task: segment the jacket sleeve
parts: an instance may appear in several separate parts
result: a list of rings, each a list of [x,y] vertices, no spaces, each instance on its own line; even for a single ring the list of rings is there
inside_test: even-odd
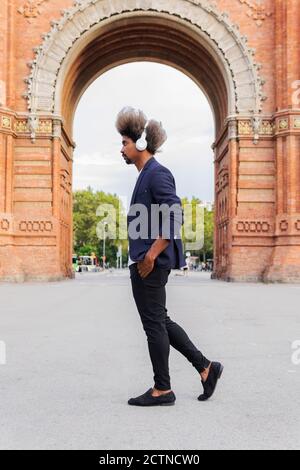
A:
[[[160,205],[161,221],[159,225],[159,234],[162,238],[170,240],[171,239],[181,238],[180,230],[183,223],[183,212],[180,199],[176,194],[176,189],[175,180],[171,172],[166,167],[161,167],[153,173],[150,185],[150,189],[152,194],[153,203]]]

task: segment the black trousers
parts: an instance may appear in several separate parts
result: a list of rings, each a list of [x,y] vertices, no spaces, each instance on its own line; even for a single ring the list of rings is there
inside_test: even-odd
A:
[[[154,386],[159,390],[167,390],[171,389],[169,370],[169,359],[170,345],[183,354],[199,373],[209,366],[210,362],[203,355],[195,346],[191,341],[186,333],[177,323],[173,322],[167,314],[166,303],[166,291],[165,287],[167,283],[170,270],[157,267],[144,279],[139,275],[136,262],[130,266],[130,275],[134,299],[147,337],[149,351],[154,373]]]

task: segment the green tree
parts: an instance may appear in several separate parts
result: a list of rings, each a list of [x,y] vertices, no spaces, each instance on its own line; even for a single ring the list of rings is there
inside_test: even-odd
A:
[[[213,258],[214,229],[214,207],[212,210],[208,210],[205,206],[204,211],[204,244],[202,250],[189,250],[192,256],[198,256],[201,261],[203,260],[205,261],[210,258]],[[182,202],[183,209],[186,204],[192,204],[192,230],[195,231],[196,229],[196,206],[203,203],[200,199],[193,196],[191,200],[186,197],[182,198],[181,202]],[[183,229],[182,232],[182,238],[184,246],[191,240],[187,240]]]
[[[116,214],[116,239],[106,238],[105,247],[106,261],[112,265],[116,265],[116,256],[119,244],[122,246],[125,262],[128,249],[128,240],[120,240],[120,222],[124,224],[125,212],[120,200],[116,194],[109,194],[102,191],[94,191],[90,186],[85,190],[81,190],[73,192],[73,222],[74,250],[76,254],[83,255],[90,255],[93,251],[100,260],[103,254],[103,240],[98,238],[97,231],[97,227],[101,220],[105,219],[105,215],[101,216],[97,216],[97,208],[105,203],[111,205],[115,208]]]

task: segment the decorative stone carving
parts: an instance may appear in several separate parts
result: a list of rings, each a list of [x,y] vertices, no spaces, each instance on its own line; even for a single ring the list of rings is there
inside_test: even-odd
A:
[[[262,122],[262,120],[258,117],[253,117],[252,120],[252,125],[254,136],[254,142],[255,144],[258,143],[260,131],[261,126]]]
[[[64,168],[62,171],[61,169],[60,179],[60,183],[62,188],[69,194],[71,194],[71,192],[72,184],[70,175]]]
[[[21,133],[25,133],[29,132],[28,120],[19,120],[17,121],[16,121],[14,126],[15,132]]]
[[[53,223],[50,221],[43,221],[35,220],[31,221],[21,221],[19,224],[19,230],[23,232],[35,233],[40,232],[52,232],[53,228]]]
[[[7,116],[2,116],[1,119],[1,127],[5,129],[11,129],[11,118]]]
[[[51,119],[43,120],[36,119],[32,124],[31,128],[28,121],[28,120],[17,120],[14,125],[14,128],[15,132],[20,133],[25,133],[34,132],[34,135],[39,134],[52,134],[53,126],[52,121]]]
[[[216,189],[217,195],[229,185],[229,171],[228,167],[224,167],[219,173],[216,183]]]
[[[52,121],[50,120],[43,120],[41,121],[40,121],[37,129],[37,133],[42,133],[51,134],[52,132]]]
[[[32,22],[32,20],[42,13],[41,8],[40,8],[42,4],[50,0],[27,0],[29,1],[25,2],[23,6],[18,9],[18,12],[24,16],[27,20],[28,22]]]
[[[295,118],[294,121],[294,128],[296,129],[300,129],[300,118]]]
[[[252,135],[253,131],[252,125],[250,120],[246,120],[248,121],[239,121],[238,128],[239,135]]]
[[[230,80],[233,85],[231,100],[231,108],[234,103],[235,109],[230,109],[230,113],[251,114],[257,115],[261,112],[264,99],[262,88],[264,82],[259,75],[260,64],[256,63],[254,59],[254,50],[247,45],[247,38],[240,33],[239,27],[231,22],[227,14],[221,12],[207,0],[149,0],[145,1],[135,0],[117,0],[113,2],[108,0],[76,0],[73,7],[63,11],[63,16],[58,20],[52,22],[52,28],[44,37],[42,45],[35,49],[35,59],[29,64],[32,70],[31,74],[27,80],[28,86],[28,91],[26,95],[28,102],[28,108],[33,115],[41,113],[60,113],[59,105],[60,99],[56,85],[63,62],[74,43],[91,28],[96,25],[100,27],[103,20],[120,15],[123,11],[128,14],[140,11],[148,11],[171,15],[175,19],[185,20],[198,28],[201,35],[205,35],[212,47],[216,47],[221,60],[231,72]]]
[[[278,125],[279,130],[282,131],[287,130],[289,127],[288,119],[280,119]]]
[[[289,226],[289,224],[287,220],[282,220],[279,225],[280,229],[282,232],[286,232],[288,230]]]
[[[268,135],[272,136],[273,135],[275,130],[275,126],[273,122],[269,121],[263,120],[261,124],[260,133],[264,135]]]
[[[269,17],[273,16],[273,12],[267,11],[265,5],[259,4],[249,0],[239,0],[240,3],[243,4],[247,5],[249,7],[248,16],[252,18],[254,20],[258,27],[262,26],[263,22]]]
[[[10,227],[10,223],[9,220],[5,219],[0,219],[0,230],[6,232],[8,231]]]
[[[270,233],[272,228],[270,223],[266,221],[238,221],[236,227],[237,232],[242,233]]]
[[[29,116],[28,123],[29,130],[31,134],[31,139],[34,140],[36,135],[37,130],[39,126],[39,118],[33,114],[32,114]]]
[[[240,136],[253,136],[254,142],[258,141],[260,136],[266,135],[273,136],[275,131],[275,124],[270,120],[263,120],[259,117],[255,117],[250,120],[243,120],[239,121],[238,132]]]
[[[269,120],[262,120],[258,118],[256,129],[259,135],[266,135],[273,136],[276,130],[276,125],[275,121]],[[254,118],[251,119],[253,120],[247,119],[239,121],[238,127],[238,131],[239,135],[244,136],[249,136],[255,133],[254,124]],[[282,118],[277,121],[277,127],[279,131],[286,131],[290,129],[289,120],[288,118]],[[300,118],[294,118],[293,123],[293,129],[300,129]]]

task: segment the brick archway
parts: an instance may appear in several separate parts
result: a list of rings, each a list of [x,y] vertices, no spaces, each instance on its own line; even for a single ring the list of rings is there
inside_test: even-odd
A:
[[[177,68],[192,78],[205,93],[213,109],[215,120],[215,190],[216,213],[215,248],[215,277],[230,280],[263,280],[296,281],[300,279],[299,229],[300,203],[291,199],[282,193],[287,190],[299,197],[299,186],[283,188],[282,171],[284,149],[290,149],[292,159],[295,163],[295,150],[300,140],[297,114],[276,111],[272,57],[269,53],[262,80],[257,56],[264,59],[264,41],[257,42],[252,28],[268,28],[269,34],[274,31],[277,12],[252,12],[253,23],[245,22],[234,6],[245,2],[220,0],[217,8],[208,0],[80,0],[71,5],[70,0],[60,0],[55,7],[50,0],[31,4],[30,11],[24,6],[12,12],[13,3],[5,0],[6,12],[11,12],[6,29],[8,36],[18,43],[17,32],[12,29],[12,19],[19,24],[22,20],[34,25],[36,32],[43,33],[44,22],[39,16],[43,7],[52,23],[29,64],[31,72],[23,84],[18,83],[15,90],[15,98],[2,92],[1,107],[1,150],[7,164],[0,166],[0,176],[6,185],[1,194],[0,225],[0,280],[59,279],[71,276],[72,228],[72,157],[74,145],[72,138],[73,115],[81,95],[94,79],[114,66],[131,61],[144,60],[161,62]],[[37,45],[32,37],[24,44],[21,56],[24,60],[32,53],[30,47]],[[12,72],[0,85],[11,92]],[[224,12],[221,3],[232,4],[232,11]],[[56,6],[66,7],[61,17]],[[20,95],[26,96],[26,103],[20,105]],[[293,178],[287,169],[286,178]],[[279,0],[275,6],[283,8]]]
[[[193,30],[198,46],[202,45],[220,65],[220,72],[227,81],[228,93],[229,114],[240,113],[259,113],[262,108],[262,94],[261,89],[262,81],[258,74],[258,66],[253,59],[254,51],[248,46],[246,37],[241,35],[237,26],[230,22],[227,15],[213,8],[209,1],[196,2],[192,0],[153,0],[149,1],[125,0],[114,2],[107,0],[87,0],[74,3],[74,7],[67,10],[59,20],[53,21],[51,31],[45,35],[44,42],[37,50],[35,59],[32,63],[32,72],[28,80],[28,108],[32,114],[51,112],[61,114],[61,90],[69,63],[83,50],[86,45],[98,38],[116,16],[126,19],[142,20],[146,16],[152,16],[152,23],[158,23],[160,17],[176,19],[173,29],[180,31],[180,23],[187,28],[189,26],[191,37]],[[112,67],[114,58],[111,58],[106,67]],[[132,58],[136,55],[136,51],[131,52]],[[184,73],[189,73],[187,65]],[[182,48],[184,43],[178,40]],[[166,33],[168,28],[166,24]]]

